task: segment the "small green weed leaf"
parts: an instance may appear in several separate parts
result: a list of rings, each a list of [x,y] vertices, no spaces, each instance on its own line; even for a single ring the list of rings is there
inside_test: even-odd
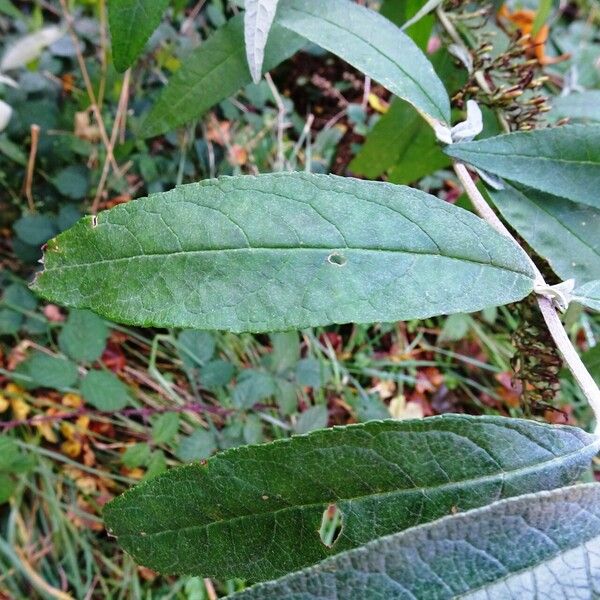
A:
[[[405,184],[418,179],[450,164],[451,160],[445,155],[436,139],[433,131],[412,107],[404,102],[396,100],[391,106],[389,111],[379,120],[367,137],[366,143],[351,163],[349,167],[352,172],[374,179],[389,169],[390,180],[394,183]]]
[[[63,358],[52,356],[42,352],[36,351],[22,364],[23,372],[31,378],[32,386],[51,388],[61,390],[72,387],[76,382],[78,378],[78,369],[76,364],[69,360]]]
[[[594,281],[590,281],[576,287],[573,293],[573,298],[581,304],[597,311],[600,311],[600,280],[596,280]]]
[[[300,343],[297,332],[283,332],[281,333],[275,333],[270,336],[272,347],[272,352],[269,357],[269,367],[272,372],[282,376],[288,375],[290,371],[295,368],[300,358]]]
[[[150,456],[150,446],[146,443],[137,443],[128,447],[122,455],[121,460],[126,467],[131,469],[144,466],[148,463]]]
[[[310,407],[299,415],[294,429],[296,433],[303,434],[320,429],[326,428],[328,423],[328,411],[326,406],[322,405]]]
[[[105,321],[90,311],[73,309],[70,313],[66,322],[58,337],[59,346],[66,355],[77,361],[92,362],[100,358],[106,346],[106,342],[109,334],[109,329]]]
[[[84,379],[81,385],[81,392],[86,402],[100,410],[108,411],[119,410],[130,404],[131,400],[127,387],[116,375],[111,372],[98,370],[90,370]]]
[[[268,36],[272,25],[279,0],[246,0],[245,7],[244,23],[246,54],[249,67],[254,83],[258,83],[261,79],[264,56]]]
[[[170,412],[161,415],[157,418],[152,427],[152,437],[155,443],[160,444],[164,444],[169,442],[174,438],[178,431],[179,427],[179,414],[175,412]]]
[[[301,386],[311,387],[317,389],[325,385],[329,379],[330,375],[329,365],[326,363],[313,358],[304,358],[299,361],[296,368],[296,377],[297,383]]]
[[[22,309],[26,311],[33,311],[37,306],[37,301],[35,297],[25,286],[18,283],[12,283],[5,288],[0,304],[0,335],[14,335],[20,330],[25,321],[25,316],[22,312],[13,309]]]
[[[385,600],[404,598],[429,598],[438,600],[500,598],[507,600],[542,598],[591,598],[600,587],[600,571],[595,566],[600,549],[600,484],[588,484],[504,500],[487,507],[452,516],[381,539],[324,561],[319,565],[266,584],[260,584],[232,596],[232,600],[279,600],[283,598],[301,598],[305,600],[343,600],[374,598]]]
[[[143,480],[146,481],[154,478],[163,473],[167,470],[166,458],[164,454],[161,450],[155,450],[151,455],[148,463],[147,470],[144,476]]]
[[[213,389],[217,387],[223,386],[229,383],[235,374],[235,367],[230,363],[220,359],[216,359],[202,366],[200,370],[200,384],[207,389]]]
[[[189,369],[203,365],[211,359],[215,351],[216,344],[214,336],[211,332],[191,330],[183,330],[179,335],[177,339],[181,358],[185,367]]]
[[[415,43],[395,25],[380,14],[348,0],[281,0],[276,21],[293,32],[332,52],[353,66],[380,83],[390,91],[411,104],[429,120],[434,119],[446,123],[450,122],[450,102],[447,93],[429,61]]]
[[[575,480],[588,466],[600,443],[598,439],[572,427],[552,427],[537,422],[490,417],[445,416],[413,421],[385,421],[323,430],[262,445],[237,448],[218,454],[205,462],[173,469],[151,483],[138,485],[107,505],[103,514],[110,533],[117,536],[120,544],[139,562],[159,572],[245,578],[256,581],[277,577],[385,535],[436,519],[458,510],[468,510],[502,498],[565,485]],[[323,545],[318,533],[324,510],[334,502],[342,516],[342,531],[333,547]]]
[[[406,320],[453,312],[469,312],[521,299],[533,289],[533,274],[523,252],[479,218],[418,190],[382,183],[298,173],[283,173],[253,177],[245,176],[203,181],[113,208],[93,218],[88,216],[47,244],[44,270],[36,279],[33,289],[52,301],[91,310],[116,321],[137,324],[237,331],[278,331],[334,323]]]
[[[160,22],[163,14],[169,3],[169,0],[109,0],[108,5],[109,24],[111,33],[113,58],[116,69],[121,72],[131,66],[142,51],[147,41]]]
[[[43,244],[57,233],[57,229],[54,222],[49,216],[40,214],[28,214],[16,221],[14,225],[14,230],[16,234],[22,241],[34,246],[38,246]]]
[[[554,128],[540,129],[527,132],[516,132],[476,141],[453,144],[444,149],[448,155],[511,181],[561,197],[592,206],[600,209],[600,197],[592,191],[600,188],[600,125],[571,125]]]
[[[233,393],[232,400],[235,407],[242,409],[249,409],[257,403],[272,397],[276,391],[274,378],[271,374],[256,370],[246,369],[241,374]]]
[[[243,432],[244,441],[248,444],[260,444],[263,440],[263,424],[259,416],[255,414],[248,414],[244,423]]]
[[[537,253],[548,261],[552,268],[563,280],[574,278],[577,283],[600,279],[600,209],[573,202],[532,189],[522,189],[505,184],[504,190],[488,190],[490,197],[509,224],[517,231]]]
[[[90,180],[89,171],[85,166],[79,165],[71,165],[61,170],[53,180],[53,184],[62,195],[71,200],[80,200],[85,198],[90,186]]]
[[[552,109],[549,115],[558,118],[567,118],[576,120],[595,121],[600,121],[600,90],[589,90],[579,93],[573,93],[566,96],[560,96],[551,99]]]
[[[175,128],[201,116],[214,105],[227,98],[252,81],[245,55],[244,44],[243,17],[240,15],[230,20],[225,26],[218,30],[205,42],[190,54],[180,69],[173,75],[143,124],[141,134],[146,137],[155,136]],[[274,22],[266,47],[263,71],[268,71],[292,55],[307,42]]]
[[[189,436],[182,439],[177,450],[177,455],[181,461],[186,462],[208,458],[218,448],[214,434],[210,431],[199,428]]]

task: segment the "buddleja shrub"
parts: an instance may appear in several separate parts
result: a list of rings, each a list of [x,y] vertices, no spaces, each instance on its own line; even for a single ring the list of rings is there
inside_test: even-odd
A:
[[[462,141],[478,132],[477,115],[451,130],[449,97],[426,57],[406,35],[382,16],[348,0],[247,0],[245,19],[235,17],[194,52],[169,83],[144,123],[144,135],[156,135],[193,118],[295,52],[308,40],[334,52],[413,106],[447,145],[446,155],[504,179],[502,189],[489,191],[501,212],[564,279],[575,279],[573,286],[545,287],[535,266],[515,241],[471,213],[409,187],[321,175],[288,173],[222,178],[183,186],[85,218],[49,243],[34,288],[48,300],[91,310],[114,320],[135,325],[259,332],[288,330],[337,323],[405,320],[469,311],[517,301],[534,292],[565,301],[565,287],[576,287],[571,296],[593,308],[600,309],[600,267],[596,250],[600,229],[600,127],[586,125],[508,134],[479,141]],[[158,571],[261,582],[236,598],[485,598],[596,597],[600,592],[600,484],[570,486],[586,471],[599,446],[599,438],[576,429],[506,418],[447,415],[416,421],[383,421],[330,429],[267,444],[228,450],[202,463],[176,468],[123,494],[104,509],[108,530],[136,560]],[[110,21],[116,67],[125,69],[132,63],[160,18],[167,1],[110,0]],[[328,544],[318,535],[323,516],[334,505],[341,520],[340,534]],[[598,389],[565,352],[592,403],[597,402]],[[549,236],[530,226],[536,218],[546,219]],[[479,192],[465,183],[475,201]],[[422,13],[440,3],[428,2]]]

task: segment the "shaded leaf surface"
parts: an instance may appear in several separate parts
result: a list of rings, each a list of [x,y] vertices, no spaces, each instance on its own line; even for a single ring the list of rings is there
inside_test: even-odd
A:
[[[329,559],[316,566],[271,583],[259,585],[230,597],[239,600],[278,600],[285,597],[300,600],[390,600],[423,598],[439,600],[458,598],[473,600],[501,599],[506,600],[532,600],[542,598],[596,598],[600,592],[600,484],[591,484],[520,497],[496,503],[491,506],[450,517],[375,541],[363,547]]]
[[[584,305],[597,311],[600,311],[600,280],[596,280],[587,282],[581,285],[574,290],[573,295],[575,300]]]
[[[166,132],[201,116],[214,105],[233,94],[252,81],[244,49],[244,30],[243,17],[240,15],[232,19],[189,55],[182,67],[173,75],[143,124],[141,134],[146,137],[158,135]],[[307,42],[274,22],[265,51],[263,71],[268,71],[292,55]]]
[[[579,120],[600,121],[600,90],[588,90],[583,92],[570,94],[566,96],[555,97],[551,100],[552,108],[550,115],[559,118],[569,118]]]
[[[132,64],[143,49],[145,44],[160,22],[163,14],[169,3],[169,0],[109,0],[108,5],[109,24],[111,33],[113,58],[117,70],[124,71]]]
[[[245,35],[246,54],[252,78],[255,83],[259,83],[261,76],[265,48],[270,30],[272,25],[278,3],[278,0],[246,0],[245,5],[244,25]]]
[[[89,216],[48,244],[44,270],[33,285],[41,295],[65,305],[89,308],[102,315],[124,323],[238,331],[265,331],[288,330],[333,323],[395,321],[456,312],[467,312],[521,299],[531,291],[534,278],[523,252],[477,217],[420,191],[404,187],[331,176],[280,173],[255,177],[246,176],[204,181],[123,205],[98,215],[97,223]]]
[[[533,422],[489,417],[444,416],[415,421],[387,421],[325,430],[264,445],[238,448],[217,455],[206,462],[174,469],[151,484],[140,485],[108,504],[103,513],[109,531],[118,537],[120,544],[138,561],[159,572],[247,578],[255,581],[276,577],[364,543],[375,538],[445,516],[457,508],[464,511],[503,498],[572,483],[597,451],[598,441],[577,428],[553,427]],[[342,515],[342,532],[332,548],[322,545],[318,532],[324,510],[334,502]]]
[[[364,175],[372,179],[376,178],[389,169],[389,178],[393,183],[407,184],[450,164],[450,158],[443,153],[433,131],[411,106],[397,99],[391,106],[389,111],[380,119],[367,137],[366,143],[350,164],[350,168],[354,173]]]
[[[600,189],[600,125],[572,125],[554,128],[512,133],[482,140],[455,144],[446,147],[445,152],[451,156],[509,180],[558,196],[595,207],[600,209],[600,196],[593,191]]]
[[[429,61],[414,42],[395,25],[378,13],[347,0],[329,0],[325,3],[320,0],[281,0],[276,21],[285,27],[335,54],[417,108],[423,114],[446,123],[450,121],[450,103],[447,93]]]
[[[576,203],[532,189],[519,189],[506,184],[504,190],[488,190],[489,195],[506,220],[510,223],[537,253],[548,261],[555,272],[564,280],[573,278],[580,283],[600,278],[600,210],[583,204]]]

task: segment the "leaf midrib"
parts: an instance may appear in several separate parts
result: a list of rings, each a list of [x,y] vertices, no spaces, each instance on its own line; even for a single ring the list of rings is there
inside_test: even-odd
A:
[[[456,487],[466,487],[481,483],[486,483],[498,480],[503,484],[499,491],[501,495],[507,475],[522,476],[551,467],[554,463],[558,464],[569,461],[569,459],[596,447],[600,447],[600,438],[578,449],[567,454],[562,454],[547,461],[532,464],[509,471],[503,470],[493,474],[480,477],[417,488],[387,491],[348,498],[334,498],[306,504],[282,507],[276,510],[259,513],[251,513],[236,517],[220,519],[201,525],[193,525],[172,529],[165,529],[153,532],[144,532],[144,538],[166,534],[198,529],[205,529],[225,523],[235,523],[240,520],[256,518],[265,515],[276,515],[286,511],[312,508],[326,506],[332,502],[336,503],[379,498],[398,495],[419,493],[424,496],[431,491],[450,490]],[[132,538],[143,537],[138,533],[124,533],[118,537],[128,537]],[[542,445],[538,443],[539,447],[547,451]]]
[[[313,246],[309,247],[299,246],[263,246],[227,247],[212,249],[137,254],[131,256],[97,260],[92,262],[55,266],[48,266],[44,269],[43,274],[72,269],[98,266],[102,264],[110,264],[134,260],[151,259],[166,259],[181,255],[185,256],[199,254],[217,254],[227,252],[237,253],[238,252],[267,251],[280,252],[323,252],[350,251],[368,253],[381,253],[402,254],[433,257],[464,262],[474,264],[520,275],[532,280],[531,274],[526,272],[488,262],[480,261],[473,259],[452,256],[439,253],[397,249],[371,249],[358,247],[340,246],[321,246],[323,247]]]

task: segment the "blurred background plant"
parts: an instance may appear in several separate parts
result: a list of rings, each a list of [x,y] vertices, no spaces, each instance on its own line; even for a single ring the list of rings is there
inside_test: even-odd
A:
[[[139,136],[140,124],[165,84],[191,51],[239,10],[238,2],[222,0],[173,1],[140,62],[122,76],[112,67],[105,0],[0,1],[0,598],[165,598],[212,599],[243,587],[243,582],[160,577],[123,554],[102,527],[101,506],[125,488],[181,462],[203,460],[216,451],[334,425],[384,418],[417,418],[447,412],[527,416],[586,427],[590,417],[580,393],[549,348],[527,302],[473,314],[402,323],[365,326],[348,325],[308,331],[255,336],[189,331],[137,330],[109,323],[86,311],[69,311],[39,301],[27,288],[45,242],[84,215],[183,183],[221,175],[297,169],[360,176],[416,186],[470,209],[432,134],[415,111],[338,59],[315,47],[307,47],[256,85],[249,85],[185,128],[147,140]],[[600,4],[595,0],[575,2],[470,2],[450,0],[406,30],[427,51],[452,96],[458,116],[466,99],[475,98],[485,107],[485,137],[506,129],[523,129],[579,119],[600,120]],[[594,376],[600,380],[600,319],[573,306],[567,314],[568,329]],[[368,3],[399,24],[411,17],[423,2],[389,0]]]

